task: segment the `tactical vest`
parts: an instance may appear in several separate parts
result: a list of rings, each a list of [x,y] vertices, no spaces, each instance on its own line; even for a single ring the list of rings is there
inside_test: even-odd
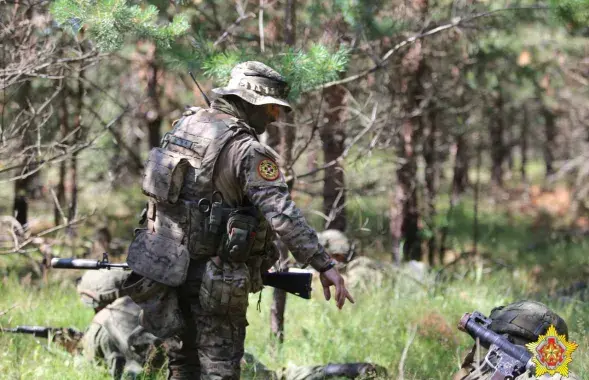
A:
[[[165,135],[160,147],[152,149],[146,164],[142,187],[144,193],[150,197],[147,210],[147,240],[136,244],[138,249],[152,256],[148,267],[140,263],[131,255],[132,245],[130,249],[128,262],[132,269],[142,275],[172,286],[176,286],[185,280],[188,257],[196,260],[217,255],[227,238],[226,215],[238,209],[256,209],[246,204],[247,200],[242,200],[232,209],[224,201],[223,195],[214,185],[217,161],[224,147],[236,136],[247,133],[257,140],[256,132],[238,119],[215,110],[192,107],[181,119],[174,123],[174,129]],[[257,287],[255,279],[260,277],[259,268],[264,259],[270,238],[267,222],[261,215],[257,215],[254,244],[249,249],[247,261],[253,280],[252,292],[261,289],[261,282]],[[168,274],[156,274],[158,262],[163,262],[161,270]],[[180,268],[180,261],[186,268]]]

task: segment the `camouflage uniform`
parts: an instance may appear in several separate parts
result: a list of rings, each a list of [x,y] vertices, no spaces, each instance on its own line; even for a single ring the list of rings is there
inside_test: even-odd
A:
[[[165,359],[161,347],[161,341],[153,335],[140,326],[139,319],[141,309],[127,296],[121,296],[121,287],[126,278],[130,276],[131,272],[99,270],[87,272],[78,285],[78,291],[81,295],[84,303],[98,311],[84,335],[82,342],[84,356],[88,359],[94,361],[100,361],[105,363],[114,379],[127,378],[134,378],[140,374],[146,369],[151,370],[162,366]]]
[[[489,328],[498,334],[502,334],[514,344],[521,345],[536,341],[540,335],[545,334],[552,323],[558,332],[568,337],[568,328],[564,320],[541,303],[533,301],[520,301],[504,306],[494,308],[489,317],[492,321]],[[461,370],[453,376],[453,380],[490,380],[493,374],[493,370],[484,364],[484,358],[487,352],[484,348],[480,348],[481,363],[476,363],[476,345],[462,362]],[[579,380],[577,376],[569,372],[569,377],[563,377],[558,374],[551,376],[547,374],[538,378],[527,371],[514,380],[536,379],[541,380]]]
[[[275,104],[290,107],[282,98],[286,95],[286,82],[277,72],[259,62],[245,62],[234,67],[228,87],[213,90],[224,96],[215,101],[209,109],[192,108],[184,113],[184,117],[174,123],[174,129],[164,137],[161,147],[152,150],[147,161],[142,191],[150,197],[147,213],[147,229],[139,232],[130,247],[127,262],[136,273],[168,286],[175,291],[169,296],[177,298],[184,328],[178,332],[182,341],[181,349],[169,353],[170,376],[174,379],[239,379],[240,363],[244,350],[248,293],[261,291],[262,285],[261,274],[278,259],[271,245],[275,233],[287,246],[297,260],[319,270],[331,266],[330,259],[290,197],[285,180],[276,163],[277,157],[269,147],[259,142],[257,135],[262,132],[253,113],[253,106]],[[229,218],[221,217],[222,209],[228,210]]]

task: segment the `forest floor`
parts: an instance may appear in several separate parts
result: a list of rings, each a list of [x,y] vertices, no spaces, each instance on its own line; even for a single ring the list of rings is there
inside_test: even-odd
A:
[[[256,311],[257,295],[251,295],[246,349],[270,368],[276,369],[290,365],[313,365],[327,363],[369,361],[386,367],[392,379],[399,378],[400,366],[406,379],[433,379],[448,380],[458,368],[462,357],[473,344],[471,337],[457,330],[456,325],[463,313],[477,310],[488,315],[493,307],[524,298],[533,298],[546,303],[567,320],[571,339],[579,344],[570,368],[582,378],[589,378],[589,304],[573,299],[563,303],[549,297],[554,291],[589,277],[589,242],[583,220],[567,221],[570,194],[561,188],[548,192],[531,189],[505,192],[502,199],[483,197],[478,210],[478,250],[483,260],[475,260],[467,252],[473,251],[473,199],[468,194],[447,219],[447,199],[440,197],[439,224],[449,219],[448,256],[443,265],[438,264],[419,282],[405,276],[392,276],[382,283],[366,283],[352,289],[357,304],[348,304],[340,311],[322,298],[319,284],[315,283],[312,300],[288,297],[286,316],[285,341],[279,353],[273,352],[269,326],[269,313],[272,296],[272,289],[264,289],[261,300],[261,312]],[[0,327],[21,325],[70,326],[83,330],[90,322],[93,312],[82,305],[75,291],[75,279],[83,272],[50,270],[46,283],[31,270],[31,260],[21,256],[11,255],[0,258]],[[0,379],[108,379],[107,371],[38,338],[6,334],[0,336]],[[378,217],[387,201],[378,197],[360,197],[349,204],[349,215],[355,227],[351,233],[361,241],[361,255],[388,260],[386,233],[387,220]],[[136,189],[127,189],[116,195],[95,193],[92,205],[109,202],[108,225],[116,239],[129,237],[137,219],[135,211],[141,208],[143,200],[131,195]],[[303,208],[312,206],[315,202],[300,195],[299,202]],[[82,227],[79,235],[88,241],[92,231]],[[309,213],[309,219],[319,228],[317,216]],[[400,363],[404,349],[407,358]],[[164,373],[155,377],[163,380]]]

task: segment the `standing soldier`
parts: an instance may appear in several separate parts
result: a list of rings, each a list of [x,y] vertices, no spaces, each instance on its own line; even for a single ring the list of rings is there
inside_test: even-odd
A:
[[[161,147],[152,149],[147,162],[142,189],[150,198],[147,209],[147,228],[138,232],[129,249],[128,263],[136,273],[174,288],[185,326],[180,333],[182,348],[169,354],[170,379],[238,379],[244,348],[248,293],[262,290],[261,274],[273,265],[278,257],[269,249],[276,233],[298,261],[319,271],[325,297],[331,299],[330,286],[335,286],[335,298],[338,308],[342,308],[347,299],[354,302],[333,262],[319,243],[315,231],[310,227],[290,197],[284,177],[278,168],[276,155],[270,148],[258,141],[258,136],[285,111],[291,108],[285,99],[288,91],[287,84],[279,73],[262,63],[250,61],[239,64],[233,68],[228,86],[212,90],[221,96],[207,109],[191,108],[174,125],[173,131],[164,136]]]

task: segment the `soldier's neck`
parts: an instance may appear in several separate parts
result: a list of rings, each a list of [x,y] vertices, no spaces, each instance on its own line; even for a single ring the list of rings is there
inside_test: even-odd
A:
[[[247,122],[247,115],[244,109],[239,105],[222,98],[219,98],[214,100],[211,104],[211,108],[216,110],[230,115]]]

